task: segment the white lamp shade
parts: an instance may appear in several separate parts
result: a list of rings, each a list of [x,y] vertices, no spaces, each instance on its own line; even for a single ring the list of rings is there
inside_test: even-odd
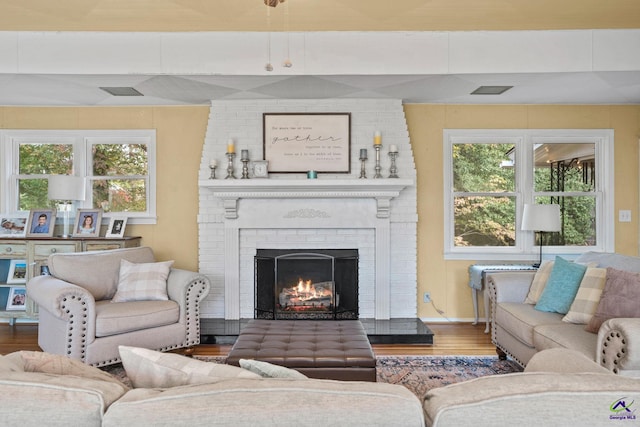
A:
[[[48,178],[48,200],[60,200],[64,201],[73,200],[85,200],[85,186],[84,179],[80,177],[67,175],[53,175]]]
[[[522,219],[521,230],[526,231],[556,232],[561,230],[561,225],[560,206],[556,204],[525,204]]]

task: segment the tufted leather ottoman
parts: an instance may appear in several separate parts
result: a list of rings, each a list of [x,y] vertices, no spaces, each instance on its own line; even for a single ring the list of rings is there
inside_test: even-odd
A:
[[[242,330],[227,359],[227,364],[239,366],[239,359],[255,359],[294,369],[312,378],[376,382],[376,359],[363,326],[358,320],[333,321],[329,320],[272,320],[254,319]]]

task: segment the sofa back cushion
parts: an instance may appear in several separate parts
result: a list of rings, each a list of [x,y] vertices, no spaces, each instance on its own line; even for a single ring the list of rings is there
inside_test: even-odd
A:
[[[152,249],[148,247],[131,248],[102,251],[56,254],[49,255],[48,264],[50,273],[57,278],[79,286],[90,292],[96,300],[111,299],[116,292],[119,279],[120,264],[122,259],[135,263],[150,263],[155,261]]]
[[[587,263],[591,266],[605,268],[609,267],[622,270],[640,273],[640,257],[629,256],[613,253],[589,251],[583,254],[576,259],[575,262],[580,263]]]

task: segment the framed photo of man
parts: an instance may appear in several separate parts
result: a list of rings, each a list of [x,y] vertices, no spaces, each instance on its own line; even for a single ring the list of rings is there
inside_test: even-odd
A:
[[[72,235],[75,237],[99,237],[102,214],[102,209],[77,209],[75,224]]]
[[[127,217],[121,216],[112,216],[105,236],[107,238],[123,238],[127,221]]]
[[[54,231],[56,212],[54,209],[32,209],[30,212],[27,227],[26,237],[51,237]]]

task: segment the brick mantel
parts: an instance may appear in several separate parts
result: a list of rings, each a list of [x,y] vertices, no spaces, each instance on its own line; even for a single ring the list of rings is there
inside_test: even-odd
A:
[[[376,200],[377,211],[376,216],[380,218],[389,218],[389,212],[390,200],[398,196],[403,189],[413,184],[413,180],[403,179],[372,179],[368,180],[352,179],[337,179],[291,180],[279,179],[267,180],[254,179],[250,180],[205,180],[199,181],[199,186],[211,190],[213,196],[223,200],[225,211],[225,219],[238,219],[238,200],[243,199],[289,199],[294,198],[319,199],[348,198],[352,199],[371,198]]]

